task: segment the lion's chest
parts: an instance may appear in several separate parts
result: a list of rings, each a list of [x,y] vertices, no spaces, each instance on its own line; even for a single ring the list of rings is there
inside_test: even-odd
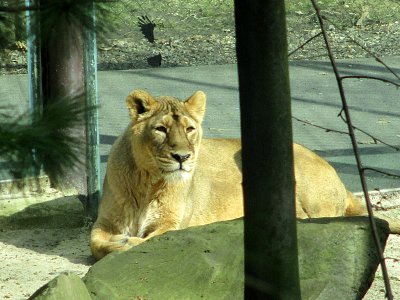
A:
[[[123,220],[126,220],[121,225],[120,229],[122,233],[130,236],[137,237],[145,237],[154,230],[156,224],[160,223],[162,212],[160,206],[156,203],[149,203],[149,204],[134,208],[124,210],[124,216]]]
[[[124,199],[120,199],[119,203],[121,204],[118,215],[123,216],[117,221],[121,223],[117,230],[124,234],[134,237],[139,237],[143,238],[151,233],[164,227],[177,227],[182,220],[184,210],[185,206],[182,199],[186,199],[187,182],[178,182],[170,183],[163,180],[153,181],[155,180],[143,182],[139,185],[137,180],[132,180],[133,184],[129,184],[130,191],[124,195]],[[148,187],[140,191],[132,189],[136,186],[145,186]],[[125,195],[131,195],[128,197]]]

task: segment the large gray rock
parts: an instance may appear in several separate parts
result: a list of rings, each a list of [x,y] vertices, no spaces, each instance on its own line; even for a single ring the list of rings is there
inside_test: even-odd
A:
[[[45,285],[31,296],[29,300],[87,300],[92,300],[85,286],[80,277],[72,273],[65,273],[60,275]]]
[[[373,281],[375,272],[379,264],[378,258],[367,217],[358,217],[346,218],[326,218],[303,221],[298,223],[298,237],[299,259],[302,299],[361,299],[365,294]],[[377,228],[383,249],[389,234],[388,222],[376,219]]]
[[[84,279],[87,287],[93,299],[243,299],[244,270],[243,265],[243,220],[234,220],[164,234],[126,252],[110,254],[92,267]],[[331,218],[303,221],[298,223],[299,257],[302,295],[303,299],[361,299],[372,281],[379,263],[366,217],[354,218]],[[385,221],[376,221],[383,246],[388,236],[388,227]]]
[[[243,291],[244,256],[243,247],[243,221],[233,221],[220,223],[178,231],[170,232],[158,237],[152,238],[147,242],[126,252],[110,254],[93,266],[89,271],[84,280],[93,299],[213,299],[243,299]]]

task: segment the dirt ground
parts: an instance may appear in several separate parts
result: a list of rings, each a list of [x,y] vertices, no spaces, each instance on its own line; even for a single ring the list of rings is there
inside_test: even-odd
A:
[[[0,230],[0,260],[1,264],[0,273],[0,299],[26,299],[31,295],[39,288],[62,272],[71,271],[82,277],[84,276],[90,266],[94,263],[94,259],[90,256],[89,241],[89,235],[90,233],[88,228],[68,228],[64,229],[8,230]]]
[[[8,230],[0,230],[0,299],[26,299],[39,288],[62,272],[71,271],[82,277],[95,261],[90,255],[89,244],[89,228],[68,228],[66,229]],[[400,240],[400,235],[391,235],[386,245],[385,254],[393,292],[395,299],[400,298],[400,262],[399,258]],[[384,299],[385,289],[380,269],[378,269],[375,280],[365,299]]]
[[[236,53],[235,26],[233,6],[230,1],[158,1],[156,6],[153,1],[123,1],[122,6],[112,8],[114,18],[105,20],[108,30],[99,30],[97,48],[99,70],[163,67],[194,66],[212,64],[236,64]],[[400,25],[398,18],[400,8],[399,4],[389,0],[379,1],[325,1],[321,6],[323,14],[335,24],[326,23],[331,45],[336,59],[370,57],[373,52],[381,57],[400,56]],[[298,51],[294,51],[319,32],[319,25],[309,0],[305,6],[299,1],[287,0],[287,30],[289,60],[303,60],[328,59],[322,37],[316,38],[302,47]],[[27,49],[25,41],[14,41],[0,47],[0,75],[4,74],[27,73]],[[150,42],[143,34],[139,25],[139,16],[150,18],[143,23],[154,23],[154,41]],[[159,56],[160,62],[155,64],[148,61]],[[370,13],[362,14],[366,9]]]
[[[122,36],[98,41],[98,55],[99,69],[122,69],[151,67],[146,59],[158,54],[162,55],[161,67],[170,67],[209,64],[224,64],[236,62],[233,10],[223,18],[219,17],[218,25],[203,17],[190,7],[190,14],[174,10],[170,13],[144,10],[135,11],[131,18],[136,23]],[[26,299],[41,286],[62,272],[72,271],[82,277],[94,262],[89,249],[89,228],[67,228],[60,229],[12,230],[0,229],[0,299]],[[355,18],[353,26],[343,28],[329,24],[328,31],[337,58],[349,58],[371,56],[351,41],[353,37],[374,52],[384,56],[399,55],[400,25],[399,21],[376,22],[367,18],[363,23],[360,16],[347,15]],[[288,12],[288,47],[290,52],[318,32],[318,27],[314,14],[307,9]],[[0,74],[26,73],[26,45],[14,43],[5,49],[0,49]],[[390,235],[385,252],[388,270],[395,299],[400,299],[400,235]],[[303,59],[319,59],[327,56],[321,39],[317,39],[290,56],[290,60]],[[148,13],[157,24],[154,34],[156,39],[153,44],[145,39],[136,24],[138,16]],[[384,299],[385,294],[384,285],[380,269],[378,269],[374,283],[364,299]],[[391,211],[400,216],[400,206]],[[334,17],[335,10],[330,10],[327,17]],[[350,1],[340,1],[345,5]],[[187,28],[188,17],[191,22]],[[338,16],[342,16],[339,10]]]

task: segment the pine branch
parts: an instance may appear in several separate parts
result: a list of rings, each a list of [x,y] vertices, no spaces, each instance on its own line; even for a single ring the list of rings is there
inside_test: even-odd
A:
[[[83,163],[79,157],[84,150],[82,141],[73,135],[73,129],[84,125],[85,115],[87,111],[95,108],[85,108],[82,104],[83,101],[78,97],[74,99],[65,99],[57,101],[46,108],[41,116],[34,116],[28,113],[22,115],[12,120],[12,116],[5,113],[2,114],[3,119],[0,119],[0,155],[13,176],[20,178],[31,174],[32,169],[39,170],[42,165],[46,165],[46,171],[51,178],[56,182],[65,174],[67,170],[75,167]],[[28,120],[32,120],[31,124]]]
[[[19,13],[27,11],[35,11],[37,17],[31,19],[31,23],[33,28],[37,27],[41,29],[40,31],[33,30],[32,32],[41,32],[41,38],[45,38],[52,29],[57,28],[61,24],[65,24],[65,20],[69,24],[74,24],[85,29],[85,30],[96,31],[100,38],[108,33],[114,31],[108,20],[114,15],[109,6],[110,3],[116,3],[120,1],[116,0],[47,0],[35,5],[26,6],[24,1],[16,1],[14,5],[0,5],[0,13],[8,14]],[[95,26],[92,20],[91,9],[89,9],[92,4],[95,4],[96,12],[96,24]],[[7,18],[0,18],[0,23],[4,23]]]

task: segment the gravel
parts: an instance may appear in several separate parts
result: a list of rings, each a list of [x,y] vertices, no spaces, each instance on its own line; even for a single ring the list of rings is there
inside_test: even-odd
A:
[[[86,227],[81,229],[37,229],[32,236],[32,230],[0,230],[0,261],[3,262],[0,274],[0,299],[26,299],[38,288],[63,271],[73,271],[82,276],[93,262],[88,245],[89,231]],[[183,28],[168,29],[160,26],[155,29],[155,42],[150,44],[137,29],[123,38],[104,38],[98,41],[98,70],[150,68],[149,59],[153,57],[158,67],[171,67],[213,64],[236,64],[235,41],[235,31],[232,23],[212,31],[208,25],[206,31],[188,32]],[[336,58],[351,58],[370,57],[372,53],[377,53],[380,57],[391,56],[400,56],[400,23],[396,21],[391,23],[367,23],[342,29],[332,24],[327,26],[330,39]],[[305,14],[300,11],[288,16],[288,47],[289,53],[320,31],[312,14]],[[7,74],[26,73],[27,50],[25,42],[17,42],[0,51],[0,75]],[[400,236],[390,235],[385,253],[395,295],[400,296],[400,267],[399,258]],[[289,57],[290,60],[309,60],[326,58],[326,51],[322,42],[322,38],[318,37]],[[379,269],[375,280],[365,299],[384,299],[384,283]],[[369,49],[370,54],[352,42],[352,37]],[[161,54],[161,66],[156,62]]]
[[[34,230],[29,229],[21,230],[0,230],[0,259],[1,263],[0,276],[0,299],[28,299],[35,291],[61,273],[70,271],[80,276],[84,276],[89,268],[94,263],[94,259],[90,256],[89,241],[89,228],[42,229],[39,228]]]
[[[221,29],[198,31],[192,34],[174,29],[169,30],[164,28],[159,30],[155,29],[155,43],[148,42],[141,34],[138,28],[123,38],[101,38],[97,45],[98,55],[98,70],[150,68],[155,66],[148,62],[149,58],[161,55],[161,64],[156,64],[156,67],[167,67],[190,66],[213,64],[231,64],[236,63],[235,43],[235,31],[232,24]],[[386,24],[370,24],[363,26],[354,26],[340,29],[333,25],[326,26],[333,50],[336,58],[350,58],[371,57],[371,53],[377,54],[381,57],[400,55],[400,21]],[[319,25],[310,21],[310,16],[298,15],[294,17],[288,16],[288,52],[292,51],[319,32]],[[21,73],[27,73],[26,61],[27,57],[25,42],[18,42],[5,49],[0,50],[0,74]],[[327,58],[322,36],[319,36],[290,56],[289,60],[307,60]],[[363,47],[368,48],[368,52],[352,41],[357,40]]]

